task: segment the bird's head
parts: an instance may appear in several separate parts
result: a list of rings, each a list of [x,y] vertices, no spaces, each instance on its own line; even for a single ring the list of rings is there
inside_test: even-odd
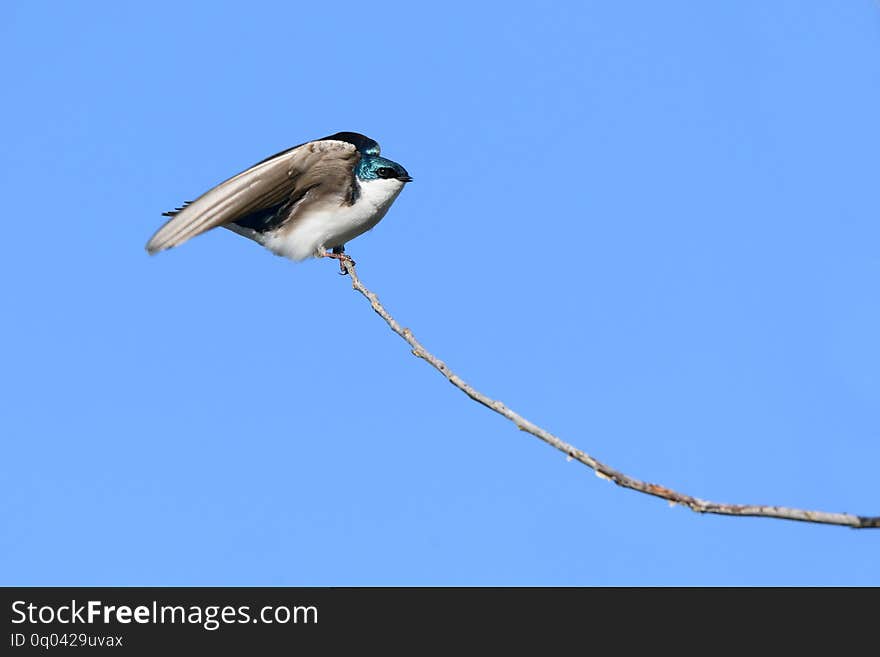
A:
[[[404,168],[400,164],[378,155],[363,154],[357,166],[357,175],[358,179],[363,181],[378,180],[396,180],[402,183],[412,182],[412,178]]]

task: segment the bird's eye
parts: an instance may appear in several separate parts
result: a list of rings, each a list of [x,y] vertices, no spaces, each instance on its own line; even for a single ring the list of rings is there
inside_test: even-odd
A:
[[[396,176],[396,172],[392,168],[386,167],[381,167],[376,170],[377,175],[381,178],[387,179],[388,178],[392,178]]]

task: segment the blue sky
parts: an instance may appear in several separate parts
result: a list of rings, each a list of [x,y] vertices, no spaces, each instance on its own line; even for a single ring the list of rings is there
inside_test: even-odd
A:
[[[415,3],[80,3],[20,3],[4,7],[0,64],[6,92],[0,112],[6,239],[2,257],[0,528],[0,583],[26,585],[610,585],[880,584],[880,533],[769,520],[704,517],[613,486],[461,395],[407,350],[327,261],[293,265],[226,231],[215,231],[151,259],[142,246],[162,221],[160,214],[275,151],[343,129],[367,133],[415,177],[378,228],[348,245],[362,276],[403,324],[469,382],[586,451],[629,474],[713,500],[880,514],[880,334],[878,184],[880,160],[880,6],[876,2],[744,1],[729,2]]]

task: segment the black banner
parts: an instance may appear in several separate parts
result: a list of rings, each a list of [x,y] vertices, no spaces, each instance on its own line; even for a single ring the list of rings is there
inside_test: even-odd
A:
[[[6,656],[24,653],[79,654],[95,652],[125,654],[176,654],[188,651],[257,654],[302,651],[318,655],[394,649],[411,654],[452,650],[468,654],[481,647],[496,652],[503,647],[524,650],[524,645],[540,646],[540,655],[574,648],[588,652],[600,645],[627,646],[647,645],[653,653],[662,647],[678,649],[690,642],[704,643],[708,628],[729,647],[739,641],[746,647],[755,635],[764,643],[770,633],[790,638],[793,628],[810,633],[844,620],[855,627],[872,627],[875,606],[852,604],[867,591],[764,589],[433,588],[0,588],[5,631],[0,652]]]

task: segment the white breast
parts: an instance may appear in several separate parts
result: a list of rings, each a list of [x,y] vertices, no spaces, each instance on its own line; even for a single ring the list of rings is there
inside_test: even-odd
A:
[[[360,196],[353,205],[315,210],[306,215],[298,217],[290,226],[284,226],[275,233],[264,237],[263,244],[275,253],[298,261],[314,256],[323,249],[330,249],[344,244],[375,226],[383,217],[404,186],[404,183],[395,179],[377,179],[360,182]]]

